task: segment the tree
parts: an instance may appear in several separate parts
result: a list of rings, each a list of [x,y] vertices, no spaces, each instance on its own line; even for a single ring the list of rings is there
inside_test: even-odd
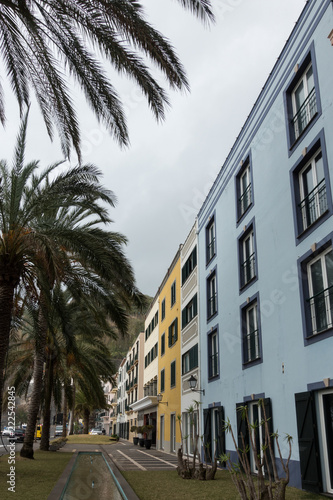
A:
[[[251,423],[248,414],[248,410],[247,406],[242,406],[237,409],[241,415],[241,419],[245,425],[245,431],[248,433],[250,445],[245,443],[245,436],[240,431],[241,447],[237,444],[229,418],[225,423],[224,429],[230,433],[237,452],[239,463],[233,463],[230,458],[230,454],[224,454],[220,456],[220,460],[226,463],[227,468],[242,500],[285,500],[286,488],[289,481],[289,466],[292,450],[292,437],[287,434],[286,437],[288,444],[289,451],[287,459],[283,459],[279,443],[279,436],[277,432],[270,433],[269,428],[269,419],[266,414],[264,400],[259,400],[258,404],[262,407],[263,416],[262,421]],[[252,450],[252,456],[258,472],[255,479],[252,474],[249,455],[250,447]],[[274,441],[278,450],[280,462],[280,471],[283,471],[284,477],[281,477],[281,472],[278,471],[277,462],[274,452]],[[258,435],[259,431],[264,435],[264,441],[261,449],[258,448],[256,436]]]
[[[5,161],[0,162],[2,177],[0,204],[0,396],[0,408],[2,403],[3,377],[13,314],[14,292],[20,284],[26,297],[31,297],[31,306],[36,308],[38,333],[37,340],[38,354],[35,359],[34,381],[41,380],[43,368],[47,327],[47,311],[50,300],[50,292],[56,282],[66,281],[66,285],[70,290],[78,289],[77,283],[102,290],[102,281],[109,283],[113,291],[106,296],[100,293],[102,303],[112,303],[114,318],[118,317],[118,330],[126,332],[127,318],[123,311],[134,301],[138,304],[142,298],[135,285],[134,273],[122,250],[127,238],[118,233],[108,231],[98,226],[111,223],[106,206],[114,206],[114,197],[111,191],[104,188],[99,182],[100,172],[92,165],[82,165],[56,175],[59,163],[52,165],[39,175],[37,173],[38,161],[24,165],[25,140],[27,125],[27,114],[22,123],[15,152],[13,170],[9,170]],[[39,407],[38,392],[30,398],[36,415]],[[26,440],[32,450],[33,434],[28,422]],[[50,175],[56,176],[51,180]]]
[[[54,123],[58,129],[64,154],[68,156],[73,145],[80,159],[80,136],[78,122],[66,77],[73,77],[82,89],[89,104],[99,120],[103,122],[121,145],[128,145],[128,134],[121,102],[97,55],[97,49],[120,74],[125,74],[134,80],[145,96],[154,115],[159,119],[163,118],[168,99],[167,94],[152,75],[142,56],[146,57],[162,71],[171,88],[182,89],[189,87],[185,72],[169,41],[146,21],[142,5],[136,0],[30,0],[0,0],[0,50],[12,89],[18,101],[21,113],[30,102],[30,87],[32,87],[43,116],[49,136],[53,137]],[[189,10],[206,22],[213,20],[210,0],[178,0],[183,7]],[[0,121],[5,123],[5,109],[2,89],[0,87]]]

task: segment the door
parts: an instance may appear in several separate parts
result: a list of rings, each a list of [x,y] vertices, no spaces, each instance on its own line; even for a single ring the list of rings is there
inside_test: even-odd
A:
[[[321,429],[320,437],[322,448],[324,462],[323,473],[326,486],[325,491],[328,493],[333,493],[333,390],[329,391],[325,391],[319,393],[319,410]]]
[[[161,416],[160,417],[160,449],[164,450],[164,415],[163,415]]]

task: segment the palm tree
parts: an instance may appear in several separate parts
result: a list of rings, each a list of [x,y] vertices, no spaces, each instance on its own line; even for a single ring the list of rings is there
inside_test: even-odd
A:
[[[73,290],[78,288],[77,283],[99,290],[103,290],[103,282],[108,281],[113,288],[113,292],[106,296],[101,293],[102,300],[105,304],[112,302],[114,314],[119,314],[119,328],[125,333],[127,326],[127,318],[123,313],[125,308],[133,299],[140,302],[142,296],[135,287],[134,273],[122,250],[126,240],[121,234],[104,230],[99,224],[108,224],[110,219],[105,205],[114,206],[114,195],[99,183],[100,172],[93,165],[85,165],[69,169],[50,180],[50,175],[56,175],[57,164],[52,165],[37,176],[38,161],[24,165],[24,156],[27,119],[26,114],[21,126],[14,158],[14,168],[10,171],[5,161],[0,162],[0,170],[2,174],[2,183],[0,197],[0,398],[0,408],[2,403],[3,377],[13,315],[14,293],[19,285],[23,287],[27,297],[32,297],[31,307],[36,307],[38,335],[38,354],[35,358],[35,369],[34,380],[41,380],[45,352],[44,351],[47,328],[47,311],[50,299],[50,292],[56,282],[66,279],[66,286]],[[34,405],[36,416],[39,408],[38,393]],[[31,442],[31,450],[33,437],[27,431],[26,440]]]
[[[121,102],[96,53],[90,49],[95,47],[119,73],[126,74],[135,81],[145,96],[154,115],[159,119],[163,118],[168,99],[165,91],[152,75],[142,56],[146,57],[158,67],[165,76],[171,88],[188,89],[188,83],[184,70],[169,41],[146,21],[142,5],[136,0],[81,0],[0,0],[0,51],[14,93],[18,101],[21,112],[30,101],[30,86],[34,90],[49,136],[53,137],[54,123],[58,129],[64,154],[68,156],[73,145],[80,159],[80,136],[77,118],[65,76],[73,76],[83,91],[90,106],[100,121],[104,123],[121,145],[128,145],[128,134]],[[210,0],[178,0],[182,5],[206,22],[213,20]],[[2,90],[0,87],[0,121],[5,123],[5,109]]]

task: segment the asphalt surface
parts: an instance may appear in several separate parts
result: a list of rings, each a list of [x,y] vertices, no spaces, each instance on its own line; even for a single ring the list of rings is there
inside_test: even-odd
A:
[[[61,448],[58,452],[68,452],[91,451],[102,451],[110,457],[120,471],[139,470],[143,471],[152,470],[175,470],[177,466],[177,456],[172,454],[166,453],[152,448],[148,450],[125,440],[120,440],[119,442],[108,445],[73,445],[67,444]]]

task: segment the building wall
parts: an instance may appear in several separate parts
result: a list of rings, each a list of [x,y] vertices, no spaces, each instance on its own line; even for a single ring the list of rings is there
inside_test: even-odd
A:
[[[180,288],[180,252],[178,251],[170,267],[163,283],[160,288],[159,299],[159,316],[160,320],[159,335],[159,350],[158,367],[159,373],[158,384],[158,393],[161,393],[163,397],[162,401],[168,405],[161,403],[158,406],[158,433],[157,446],[167,451],[175,452],[179,447],[181,442],[179,423],[177,417],[181,412],[181,360],[180,353],[181,349],[180,328],[181,299]],[[169,334],[172,325],[176,325],[177,339],[169,346]],[[173,382],[171,379],[171,364],[175,362],[175,377]],[[165,342],[165,353],[161,356],[162,336],[164,334]],[[161,371],[164,370],[165,375],[164,382],[164,391],[161,387]],[[174,303],[171,302],[172,288],[175,292]],[[165,317],[162,311],[162,304],[165,300]],[[161,434],[161,416],[164,421],[163,429]],[[170,439],[174,431],[175,440]],[[171,428],[173,421],[173,431]],[[173,386],[170,385],[174,382]]]
[[[325,389],[329,393],[333,378],[332,356],[333,348],[332,325],[320,334],[310,335],[306,330],[306,262],[319,255],[322,249],[332,244],[332,216],[333,146],[332,140],[333,124],[332,90],[333,86],[333,48],[327,38],[333,26],[332,2],[309,1],[252,110],[198,215],[198,226],[200,301],[201,369],[202,384],[206,391],[203,400],[203,418],[213,418],[213,410],[221,407],[224,416],[230,418],[233,428],[237,429],[236,404],[246,402],[249,406],[263,396],[271,400],[273,428],[294,436],[291,467],[291,484],[301,487],[301,473],[302,461],[297,437],[299,430],[294,395],[313,390],[314,402],[317,407],[317,421],[320,425],[318,409],[321,394],[315,389]],[[297,193],[298,171],[318,149],[316,145],[320,145],[326,169],[327,209],[316,223],[302,231],[297,220]],[[296,79],[300,78],[310,59],[314,70],[317,111],[294,144],[288,123],[288,98]],[[260,357],[247,364],[244,349],[244,312],[254,303],[258,303],[258,322]],[[237,201],[241,176],[248,160],[250,165],[251,175],[252,203],[243,216],[239,217]],[[244,287],[241,283],[241,261],[246,251],[244,245],[252,230],[254,234],[253,250],[255,254],[255,277]],[[208,287],[215,272],[217,288],[217,311],[209,319],[207,315]],[[209,341],[216,330],[218,339],[218,374],[209,376],[212,346]],[[212,219],[215,226],[215,256],[207,263],[207,240]],[[330,491],[323,473],[325,460],[324,444],[321,449],[321,488]],[[235,450],[228,434],[224,445],[227,451]],[[288,450],[286,444],[282,442],[282,453],[286,458]]]
[[[194,376],[197,381],[197,389],[200,389],[201,383],[199,359],[200,359],[198,303],[199,305],[198,269],[197,220],[191,230],[181,249],[181,399],[182,431],[184,438],[183,447],[184,453],[193,453],[193,438],[197,428],[196,423],[197,416],[194,418],[194,412],[197,412],[201,397],[201,392],[192,392],[189,385],[189,377]]]

